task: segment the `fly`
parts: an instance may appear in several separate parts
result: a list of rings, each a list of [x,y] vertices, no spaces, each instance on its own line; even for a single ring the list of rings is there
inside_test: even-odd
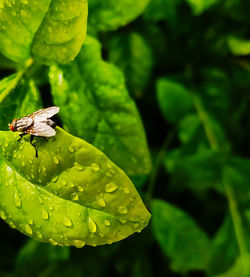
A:
[[[56,123],[50,119],[53,116],[59,112],[60,108],[55,106],[52,106],[52,107],[41,109],[31,114],[24,117],[18,119],[14,119],[10,125],[9,123],[9,129],[14,132],[21,132],[20,136],[21,137],[17,140],[20,141],[24,135],[30,134],[31,135],[30,140],[31,145],[35,148],[36,152],[36,157],[38,157],[37,148],[35,144],[34,145],[33,140],[35,136],[47,138],[48,137],[52,137],[56,135],[56,133],[55,129]]]

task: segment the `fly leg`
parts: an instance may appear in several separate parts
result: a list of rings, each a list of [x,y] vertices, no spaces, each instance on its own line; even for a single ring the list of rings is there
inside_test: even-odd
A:
[[[48,142],[48,139],[45,137],[42,138],[47,142]]]
[[[19,134],[19,139],[17,140],[18,142],[22,140],[23,136],[28,135],[25,133],[21,133],[23,134]]]
[[[31,135],[30,138],[30,144],[35,148],[36,154],[35,156],[38,157],[37,146],[33,143],[34,135]]]

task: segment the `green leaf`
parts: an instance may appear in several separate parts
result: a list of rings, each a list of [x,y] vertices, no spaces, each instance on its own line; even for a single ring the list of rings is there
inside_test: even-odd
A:
[[[124,84],[124,78],[120,71],[113,65],[101,60],[100,45],[95,39],[88,38],[82,50],[76,60],[68,66],[52,66],[50,69],[50,80],[52,87],[52,93],[55,104],[61,107],[60,116],[64,124],[64,128],[74,134],[85,139],[92,144],[103,151],[106,155],[129,175],[149,173],[151,167],[151,163],[144,131],[139,114],[134,102],[129,95]]]
[[[178,7],[182,1],[180,0],[152,0],[154,1],[150,1],[143,15],[144,18],[151,21],[156,22],[161,20],[174,21],[178,13]]]
[[[152,207],[152,220],[153,232],[156,239],[164,252],[171,260],[171,268],[175,271],[185,272],[191,270],[201,270],[206,268],[210,252],[210,242],[205,234],[190,217],[185,212],[174,206],[162,200],[153,200]]]
[[[234,55],[239,56],[249,55],[250,53],[250,40],[246,40],[238,37],[233,36],[229,36],[228,39],[228,43],[230,50]]]
[[[42,63],[50,64],[54,62],[67,63],[73,60],[80,50],[86,34],[87,10],[87,1],[83,0],[58,0],[30,1],[26,0],[20,1],[2,0],[0,4],[0,51],[7,57],[15,62],[21,63],[31,57]]]
[[[186,0],[186,1],[190,6],[193,14],[195,15],[199,15],[203,13],[203,12],[207,10],[212,6],[216,4],[220,0]]]
[[[39,273],[50,264],[55,264],[61,261],[68,260],[70,255],[70,248],[66,247],[55,247],[51,245],[41,243],[32,239],[30,239],[21,249],[18,254],[15,264],[15,270],[16,276],[36,276],[38,271]]]
[[[190,94],[182,84],[176,82],[169,79],[164,78],[157,81],[157,97],[158,103],[164,116],[166,120],[172,123],[176,123],[191,109],[192,105],[192,99]]]
[[[8,124],[12,119],[21,117],[31,113],[42,107],[40,95],[38,89],[37,89],[33,80],[21,80],[20,82],[20,77],[19,73],[17,73],[5,78],[0,81],[0,115],[1,113],[0,122],[0,130],[8,130]]]
[[[224,160],[224,156],[220,153],[215,152],[209,149],[201,151],[190,155],[166,155],[165,164],[167,170],[171,175],[171,183],[173,187],[180,189],[184,187],[188,187],[195,190],[202,190],[207,189],[214,188],[219,191],[223,191],[221,184],[221,177],[223,164]]]
[[[1,159],[0,211],[1,217],[11,226],[29,236],[41,241],[61,245],[81,247],[85,245],[99,245],[116,242],[134,233],[142,230],[148,223],[150,215],[144,206],[139,195],[128,177],[100,151],[86,142],[69,134],[62,129],[56,128],[57,134],[47,142],[41,138],[37,138],[36,144],[38,148],[38,158],[35,157],[35,150],[28,141],[17,142],[18,134],[4,131],[0,131],[0,151],[5,160]]]
[[[126,81],[127,86],[132,95],[139,97],[142,95],[144,89],[147,85],[151,72],[153,61],[152,53],[151,49],[148,44],[145,40],[140,34],[134,32],[128,34],[126,33],[115,36],[111,41],[109,49],[109,60],[120,68],[125,73]]]
[[[231,219],[228,215],[221,226],[218,230],[212,241],[211,255],[210,258],[209,265],[207,270],[208,276],[214,276],[222,273],[228,270],[232,266],[239,254],[238,244],[236,239],[233,224]]]
[[[104,1],[100,0],[89,0],[89,21],[90,29],[94,29],[96,31],[108,31],[115,30],[127,24],[132,21],[142,13],[150,0],[138,0],[134,1],[128,0],[108,0]]]
[[[245,277],[249,277],[250,271],[250,254],[246,254],[245,256],[241,256],[237,259],[235,263],[230,270],[225,273],[218,275],[215,276],[217,277],[233,277],[238,276]],[[247,267],[246,269],[244,265],[247,265]]]

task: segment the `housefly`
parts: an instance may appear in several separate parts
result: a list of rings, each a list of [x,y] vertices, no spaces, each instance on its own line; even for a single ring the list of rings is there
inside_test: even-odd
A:
[[[52,106],[52,107],[41,109],[31,114],[24,117],[18,119],[14,119],[10,125],[9,123],[9,129],[14,132],[21,132],[20,137],[18,141],[20,141],[24,135],[30,134],[31,135],[30,140],[31,145],[35,148],[36,152],[36,157],[38,157],[37,148],[35,144],[34,145],[33,140],[35,136],[47,138],[47,137],[51,137],[56,135],[55,126],[56,126],[55,122],[50,119],[53,116],[59,112],[60,108],[55,106]]]

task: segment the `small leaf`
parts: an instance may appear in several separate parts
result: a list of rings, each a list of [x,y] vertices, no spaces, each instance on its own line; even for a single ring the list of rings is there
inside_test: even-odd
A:
[[[32,1],[16,1],[2,0],[0,11],[0,51],[8,58],[15,62],[21,63],[31,57],[40,62],[48,64],[55,62],[63,63],[67,63],[73,60],[80,50],[86,34],[87,8],[87,1],[71,0],[64,0],[60,1],[56,0]]]
[[[129,95],[124,84],[124,78],[120,71],[113,65],[105,62],[101,59],[100,44],[94,39],[89,37],[79,55],[75,61],[69,65],[65,66],[52,66],[50,69],[50,80],[52,87],[52,93],[55,104],[61,107],[60,117],[62,118],[64,128],[76,135],[83,138],[101,150],[113,161],[129,175],[141,174],[145,174],[149,172],[151,168],[151,162],[144,131],[139,114],[134,102]]]
[[[231,51],[234,55],[239,56],[249,55],[250,53],[250,40],[246,40],[238,37],[233,36],[229,36],[228,39],[228,44]]]
[[[152,204],[152,218],[153,232],[164,253],[171,259],[171,266],[173,270],[183,272],[190,270],[202,270],[206,268],[210,252],[210,242],[205,234],[190,217],[186,213],[174,206],[162,200],[154,200]]]
[[[18,133],[0,131],[0,151],[5,160],[1,159],[0,211],[1,217],[14,228],[35,239],[55,245],[61,245],[82,247],[86,244],[91,245],[99,245],[116,242],[134,233],[142,230],[148,223],[150,216],[132,183],[127,176],[100,151],[86,142],[69,134],[62,129],[56,128],[57,134],[47,142],[40,138],[35,142],[38,148],[38,158],[35,157],[35,151],[31,144],[25,140],[18,142]]]
[[[235,235],[233,224],[231,219],[228,215],[221,226],[218,230],[212,241],[211,254],[208,268],[207,270],[208,276],[214,276],[218,274],[222,273],[226,271],[231,267],[238,256],[239,252],[237,241]]]
[[[151,49],[145,40],[140,34],[133,32],[133,33],[117,35],[111,41],[109,49],[109,60],[123,70],[126,78],[126,83],[128,88],[132,95],[139,97],[142,95],[144,89],[147,85],[151,72],[153,61],[152,53]]]
[[[0,81],[0,115],[1,113],[0,122],[0,130],[8,130],[8,124],[12,119],[21,117],[31,113],[40,108],[42,104],[39,92],[35,85],[34,80],[21,80],[19,83],[19,78],[18,73],[5,78]]]
[[[128,0],[108,0],[104,1],[100,0],[89,0],[89,21],[90,29],[94,29],[96,31],[109,31],[118,29],[118,28],[127,24],[132,21],[142,13],[150,0],[138,0],[134,1]]]
[[[56,263],[56,262],[68,260],[70,255],[70,249],[67,247],[55,247],[51,245],[41,243],[30,238],[24,245],[19,252],[15,264],[15,270],[16,276],[36,276],[37,272],[41,272],[44,268],[52,263]]]
[[[191,109],[192,105],[192,99],[189,93],[184,86],[174,81],[164,78],[166,79],[159,79],[157,82],[157,100],[163,114],[167,121],[174,123],[177,122]]]
[[[203,12],[207,10],[212,6],[218,2],[220,1],[218,0],[186,0],[186,1],[190,6],[194,15],[199,15],[203,13]]]

